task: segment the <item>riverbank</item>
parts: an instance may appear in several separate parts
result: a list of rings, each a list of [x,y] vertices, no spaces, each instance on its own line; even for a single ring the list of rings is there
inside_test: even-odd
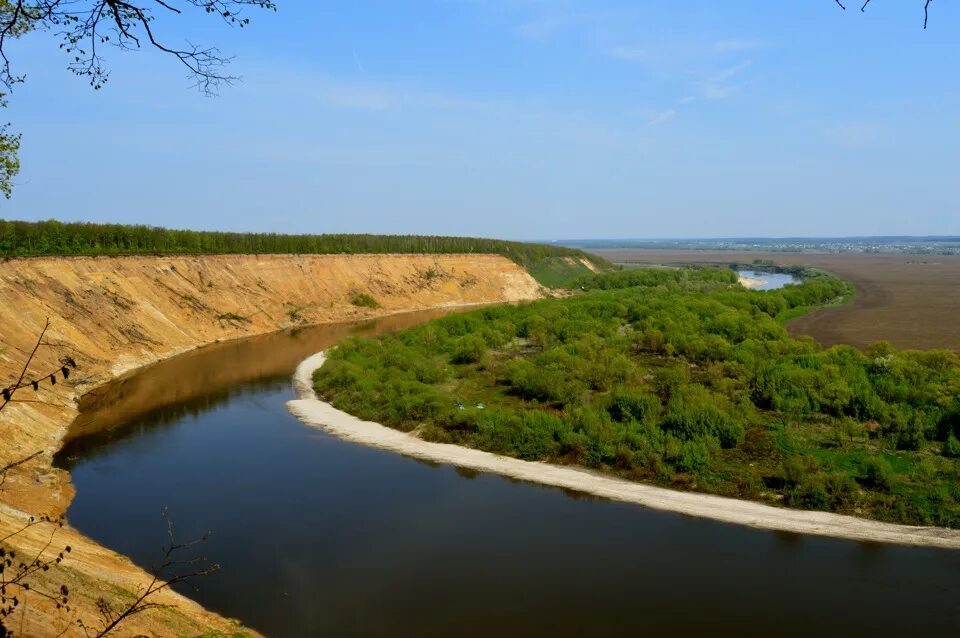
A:
[[[518,479],[588,493],[605,498],[717,521],[783,532],[817,535],[859,541],[960,549],[960,530],[891,524],[824,512],[787,509],[746,501],[690,492],[680,492],[609,477],[585,470],[515,459],[455,445],[427,442],[416,436],[360,419],[342,411],[319,399],[313,389],[312,372],[323,365],[325,353],[321,352],[303,361],[297,369],[293,381],[298,398],[288,403],[289,411],[309,425],[320,428],[343,439],[429,461],[447,463],[474,470],[496,473]]]
[[[170,257],[45,258],[9,259],[0,264],[0,379],[15,380],[48,319],[50,326],[28,372],[27,380],[60,368],[60,357],[68,356],[79,364],[68,379],[62,378],[53,386],[45,377],[37,395],[32,388],[21,389],[0,415],[4,445],[0,450],[0,468],[30,456],[30,460],[5,471],[0,489],[0,539],[8,536],[3,545],[21,555],[54,554],[68,545],[72,548],[63,563],[39,575],[36,582],[54,591],[65,583],[71,592],[69,615],[42,597],[30,596],[23,625],[26,636],[60,635],[79,619],[96,628],[103,622],[98,607],[101,598],[117,608],[150,582],[150,575],[123,556],[104,547],[67,525],[59,529],[44,523],[15,534],[32,517],[62,517],[74,495],[69,474],[52,466],[53,455],[63,444],[78,413],[79,398],[131,371],[209,344],[311,325],[372,318],[415,310],[518,301],[540,297],[544,290],[521,268],[501,255],[464,255],[245,255]],[[123,633],[151,635],[254,635],[237,623],[208,612],[176,592],[166,591],[154,601],[162,605],[125,621]],[[377,308],[361,306],[352,301],[363,292],[377,301]],[[53,532],[53,544],[45,547]]]
[[[757,288],[764,285],[768,283],[767,281],[763,279],[739,275],[738,282],[743,286],[750,289]]]
[[[960,309],[960,255],[923,256],[904,254],[834,253],[741,251],[608,249],[593,251],[610,261],[632,265],[673,264],[748,264],[757,259],[783,265],[803,265],[824,270],[851,282],[857,290],[852,301],[842,306],[816,310],[789,322],[788,329],[793,336],[809,335],[825,346],[844,344],[864,348],[877,341],[886,340],[901,349],[945,348],[960,352],[960,323],[954,320]]]

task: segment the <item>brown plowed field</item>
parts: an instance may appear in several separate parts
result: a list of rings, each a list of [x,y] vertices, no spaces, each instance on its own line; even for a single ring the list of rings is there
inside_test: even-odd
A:
[[[770,259],[779,264],[802,264],[825,269],[853,283],[857,289],[854,299],[844,306],[816,311],[791,322],[788,327],[792,335],[809,334],[826,346],[843,343],[862,347],[879,340],[887,340],[899,348],[948,348],[960,352],[960,256],[864,254],[851,253],[825,254],[713,251],[685,251],[620,249],[594,251],[611,261],[618,263],[713,263],[750,262],[756,259]]]

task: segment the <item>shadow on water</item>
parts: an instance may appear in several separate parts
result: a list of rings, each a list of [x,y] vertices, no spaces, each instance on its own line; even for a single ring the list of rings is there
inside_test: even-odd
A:
[[[98,432],[115,430],[120,425],[159,412],[157,424],[178,418],[176,409],[204,411],[248,388],[259,388],[262,383],[287,383],[295,368],[304,358],[329,347],[347,336],[362,334],[376,335],[397,331],[449,313],[452,310],[431,310],[398,314],[368,321],[339,323],[299,328],[246,339],[215,343],[134,371],[84,395],[80,403],[80,413],[71,425],[65,438],[66,443]]]
[[[731,526],[665,513],[441,464],[423,462],[344,442],[302,425],[286,411],[285,402],[293,396],[288,377],[301,359],[358,330],[377,334],[428,319],[434,313],[396,317],[368,324],[329,326],[213,346],[155,365],[105,388],[87,400],[57,463],[69,468],[78,491],[67,515],[72,524],[102,543],[149,566],[165,538],[159,511],[166,506],[184,538],[214,530],[204,552],[223,565],[223,570],[199,582],[200,592],[185,592],[210,608],[275,636],[457,636],[709,635],[713,636],[954,635],[960,624],[960,606],[956,601],[960,552],[864,544]]]

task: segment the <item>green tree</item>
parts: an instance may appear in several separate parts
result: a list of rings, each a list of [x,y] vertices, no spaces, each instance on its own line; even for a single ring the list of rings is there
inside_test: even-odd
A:
[[[888,461],[882,457],[876,456],[867,458],[863,461],[862,466],[864,473],[864,479],[867,484],[879,490],[886,491],[890,489],[893,478],[893,471]]]
[[[960,442],[955,435],[951,433],[944,444],[942,450],[942,454],[947,457],[954,458],[960,458]]]
[[[488,350],[486,342],[480,335],[472,334],[468,334],[458,340],[455,344],[452,359],[453,363],[459,363],[464,364],[481,362],[486,355]]]
[[[13,181],[20,169],[19,151],[21,138],[21,134],[9,132],[10,123],[0,125],[0,193],[9,200],[13,189]],[[4,108],[7,104],[1,92],[0,95],[0,108]]]

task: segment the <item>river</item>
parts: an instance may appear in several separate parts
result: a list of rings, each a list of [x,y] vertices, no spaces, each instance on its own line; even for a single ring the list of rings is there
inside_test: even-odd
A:
[[[202,551],[222,565],[222,570],[197,582],[200,591],[184,591],[206,606],[272,636],[340,636],[639,635],[784,636],[833,635],[953,635],[960,626],[960,606],[956,602],[960,552],[879,545],[769,532],[695,519],[412,459],[342,441],[301,424],[286,411],[285,402],[293,396],[289,379],[298,361],[350,334],[388,332],[438,315],[434,312],[396,316],[376,322],[327,326],[211,346],[149,367],[100,390],[86,400],[57,463],[70,471],[78,493],[66,515],[73,526],[146,567],[158,560],[166,531],[159,512],[166,507],[181,540],[213,531]]]
[[[761,271],[741,270],[736,273],[741,277],[762,281],[763,283],[753,287],[752,289],[761,291],[768,290],[774,290],[782,288],[787,285],[799,283],[799,279],[788,273],[781,273]]]

